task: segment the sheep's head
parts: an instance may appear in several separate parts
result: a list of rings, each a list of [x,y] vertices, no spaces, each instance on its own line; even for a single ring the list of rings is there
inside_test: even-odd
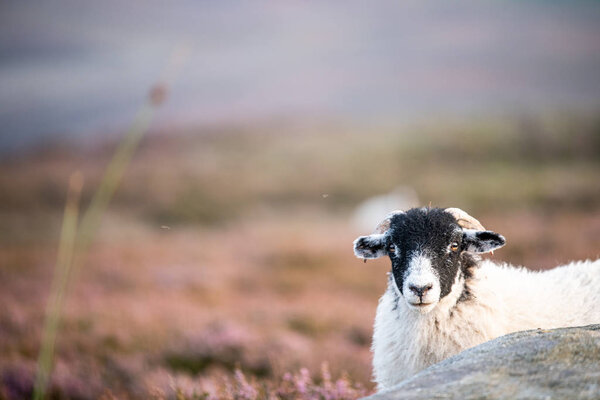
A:
[[[354,243],[354,251],[357,257],[365,259],[379,258],[386,255],[391,259],[393,279],[398,290],[410,308],[422,313],[427,313],[435,308],[440,300],[451,293],[453,284],[458,281],[465,272],[467,264],[473,264],[473,253],[485,253],[501,247],[506,243],[504,237],[494,232],[485,230],[479,221],[457,208],[442,209],[438,208],[415,208],[406,212],[398,211],[393,212],[380,223],[373,234],[357,238]]]

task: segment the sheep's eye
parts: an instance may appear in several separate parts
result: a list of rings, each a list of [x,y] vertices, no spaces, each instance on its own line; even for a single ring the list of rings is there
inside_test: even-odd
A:
[[[392,245],[389,245],[388,250],[389,252],[394,253],[395,253],[396,249],[394,244],[390,244]]]
[[[459,244],[456,242],[452,242],[450,245],[450,250],[453,252],[457,252],[459,248]]]

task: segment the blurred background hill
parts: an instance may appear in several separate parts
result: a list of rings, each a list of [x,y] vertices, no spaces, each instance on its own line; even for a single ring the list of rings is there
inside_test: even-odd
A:
[[[160,123],[183,125],[200,122],[208,124],[248,123],[276,118],[335,120],[381,125],[448,115],[472,115],[588,108],[596,110],[600,88],[598,69],[600,9],[595,2],[525,1],[491,2],[461,1],[456,4],[382,1],[375,7],[357,1],[309,3],[293,2],[231,2],[201,3],[183,0],[169,6],[160,1],[108,1],[92,4],[66,0],[3,3],[0,15],[1,29],[0,110],[3,124],[2,147],[33,143],[43,138],[52,141],[56,134],[80,136],[85,132],[105,135],[128,123],[144,93],[154,82],[175,46],[186,47],[190,55],[171,92],[170,100],[160,116]]]
[[[189,397],[194,390],[218,391],[237,367],[257,382],[276,382],[286,373],[306,366],[318,384],[322,362],[327,362],[332,373],[371,391],[369,346],[375,307],[385,285],[388,266],[384,259],[364,264],[352,256],[351,242],[366,229],[357,225],[356,210],[375,195],[400,207],[413,205],[454,206],[467,210],[489,228],[505,235],[509,244],[492,257],[541,270],[575,259],[599,257],[600,215],[600,4],[594,2],[384,2],[368,5],[357,2],[166,3],[150,1],[80,3],[63,1],[0,4],[0,248],[0,398],[30,398],[69,176],[78,169],[85,178],[81,207],[86,207],[120,138],[175,48],[187,55],[168,96],[129,167],[86,260],[68,291],[50,394],[54,398],[92,398],[114,395],[120,398],[175,397],[177,387]]]

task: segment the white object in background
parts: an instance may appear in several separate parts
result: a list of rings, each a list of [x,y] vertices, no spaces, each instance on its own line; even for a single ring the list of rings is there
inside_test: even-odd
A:
[[[353,224],[360,232],[370,231],[393,210],[406,210],[419,206],[419,200],[416,192],[413,188],[406,186],[399,186],[391,192],[387,194],[375,196],[368,199],[361,203],[354,211],[352,219]]]

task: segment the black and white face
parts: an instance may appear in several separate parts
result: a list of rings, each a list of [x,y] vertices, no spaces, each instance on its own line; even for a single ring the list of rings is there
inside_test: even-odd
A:
[[[453,285],[457,280],[469,253],[484,253],[503,246],[505,241],[502,236],[494,232],[463,229],[451,214],[439,208],[420,208],[393,215],[390,220],[389,229],[384,233],[358,237],[354,243],[354,250],[357,257],[366,259],[387,256],[391,259],[393,277],[397,288],[409,307],[421,313],[427,313],[435,308],[440,300],[451,293]]]

